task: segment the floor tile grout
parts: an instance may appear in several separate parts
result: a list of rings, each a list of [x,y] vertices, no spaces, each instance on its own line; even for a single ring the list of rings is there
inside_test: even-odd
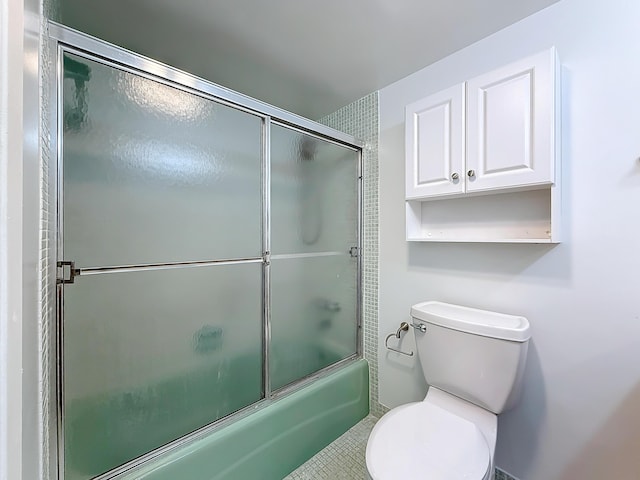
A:
[[[282,480],[361,480],[366,478],[366,472],[365,453],[368,437],[378,418],[373,415],[369,415],[286,477]]]

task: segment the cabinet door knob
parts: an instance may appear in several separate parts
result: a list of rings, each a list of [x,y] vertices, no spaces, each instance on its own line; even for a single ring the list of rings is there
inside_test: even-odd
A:
[[[459,174],[455,172],[451,174],[451,178],[453,181],[458,180],[459,176]]]
[[[472,168],[471,170],[468,170],[467,174],[469,178],[471,178],[475,176],[475,172]]]

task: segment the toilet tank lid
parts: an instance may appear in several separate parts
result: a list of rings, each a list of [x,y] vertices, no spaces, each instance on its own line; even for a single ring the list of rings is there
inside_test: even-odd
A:
[[[422,321],[473,334],[519,342],[526,342],[530,337],[529,322],[525,317],[505,314],[456,305],[435,301],[429,301],[413,305],[411,309],[411,316]]]

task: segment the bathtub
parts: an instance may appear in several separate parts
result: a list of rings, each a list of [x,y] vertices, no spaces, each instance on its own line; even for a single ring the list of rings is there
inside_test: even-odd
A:
[[[359,359],[345,365],[295,392],[276,400],[235,422],[193,442],[170,451],[118,477],[127,480],[280,480],[331,442],[368,414],[368,365],[364,359]]]

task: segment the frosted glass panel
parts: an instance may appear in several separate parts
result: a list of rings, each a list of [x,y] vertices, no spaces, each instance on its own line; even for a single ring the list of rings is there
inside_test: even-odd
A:
[[[84,480],[106,471],[259,400],[262,396],[261,264],[234,265],[107,274],[77,278],[75,284],[65,287],[64,318],[64,383],[65,479]]]
[[[321,257],[273,259],[271,266],[271,301],[272,309],[270,363],[271,387],[276,389],[314,372],[356,352],[357,260],[347,255]]]
[[[353,150],[289,129],[275,125],[271,129],[271,204],[272,250],[273,254],[330,251],[345,252],[356,245],[357,225],[357,176],[358,154]]]
[[[134,74],[71,54],[65,54],[63,98],[64,129],[63,140],[65,258],[83,267],[229,258],[255,257],[261,255],[261,136],[262,120],[258,117]]]
[[[154,269],[102,271],[86,270],[72,284],[64,286],[62,326],[64,461],[65,480],[88,480],[260,400],[265,392],[262,356],[269,348],[271,389],[278,389],[353,354],[357,351],[357,260],[347,253],[358,241],[358,152],[278,125],[271,126],[271,268],[270,291],[263,291],[261,263]],[[74,54],[65,53],[62,92],[62,209],[63,258],[83,268],[262,257],[263,199],[262,118],[145,77]],[[263,293],[271,300],[271,341],[264,343]]]

